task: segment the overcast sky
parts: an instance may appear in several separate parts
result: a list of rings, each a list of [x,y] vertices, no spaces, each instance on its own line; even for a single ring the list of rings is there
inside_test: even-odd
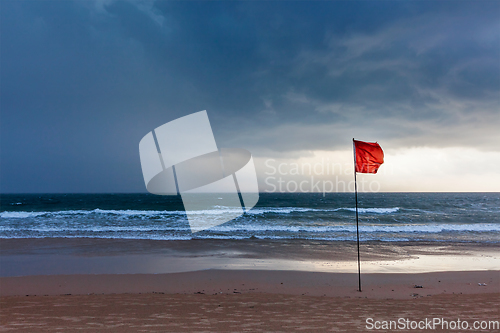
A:
[[[352,163],[352,138],[380,143],[386,154],[386,161],[376,178],[382,191],[500,191],[500,1],[281,1],[238,2],[220,1],[45,1],[1,0],[1,109],[0,192],[145,192],[137,145],[145,134],[168,121],[202,110],[207,110],[218,146],[246,148],[251,151],[256,161],[261,190],[268,190],[279,177],[269,166],[315,163]],[[309,173],[283,176],[287,181],[309,179]],[[317,179],[333,179],[335,175],[317,175]],[[347,170],[341,177],[346,181],[353,177]]]

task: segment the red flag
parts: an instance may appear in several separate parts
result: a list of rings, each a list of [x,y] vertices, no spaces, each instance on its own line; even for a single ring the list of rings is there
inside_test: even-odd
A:
[[[378,143],[373,143],[354,140],[353,139],[355,148],[355,162],[356,160],[355,172],[362,173],[377,173],[380,166],[384,161],[384,154],[382,149]]]

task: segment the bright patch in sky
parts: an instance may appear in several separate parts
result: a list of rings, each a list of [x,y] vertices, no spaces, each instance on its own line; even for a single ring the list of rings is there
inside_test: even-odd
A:
[[[385,161],[376,175],[366,174],[357,174],[359,185],[365,183],[364,191],[409,192],[413,191],[422,192],[484,192],[500,190],[500,174],[497,169],[500,164],[500,152],[482,151],[471,148],[436,148],[421,147],[404,149],[385,149]],[[320,190],[316,187],[314,192],[322,192],[322,186],[324,182],[334,182],[333,193],[337,190],[340,192],[352,190],[353,172],[353,151],[317,151],[309,153],[307,157],[289,159],[285,158],[258,158],[256,162],[258,170],[261,191],[279,191],[279,181],[283,180],[282,189],[286,191],[287,187],[292,193],[296,186],[290,182],[297,182],[297,192],[299,183],[303,181],[302,188],[306,193],[312,189],[312,184],[319,181]],[[327,192],[332,192],[331,184],[327,183],[326,188]]]

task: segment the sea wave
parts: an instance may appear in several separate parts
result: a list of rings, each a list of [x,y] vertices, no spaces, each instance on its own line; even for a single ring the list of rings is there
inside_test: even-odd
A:
[[[100,235],[75,235],[59,236],[31,235],[27,236],[17,235],[0,235],[0,239],[33,239],[56,238],[76,239],[76,238],[99,239],[119,239],[142,240],[188,241],[196,239],[199,240],[243,240],[247,239],[270,240],[300,240],[323,241],[354,241],[353,236],[340,235],[336,235],[316,237],[300,236],[291,237],[288,235],[233,235],[172,235],[165,234],[151,235],[127,235],[104,234]],[[413,241],[438,242],[449,242],[449,239],[430,239],[414,237],[409,237],[406,235],[390,236],[386,237],[378,235],[364,235],[360,240],[360,242],[380,241],[385,242],[404,242]],[[462,239],[455,239],[454,242],[469,243],[474,243],[478,240]],[[485,243],[498,244],[500,241],[495,238],[490,240],[481,240],[480,243]]]
[[[500,224],[434,224],[432,225],[366,225],[358,227],[361,232],[374,233],[386,232],[389,233],[401,232],[410,233],[437,233],[450,231],[471,232],[491,232],[500,231]],[[279,225],[275,226],[265,225],[253,225],[219,225],[209,230],[216,232],[290,232],[294,233],[305,232],[317,233],[340,232],[355,232],[357,228],[353,225],[317,226],[287,226]]]
[[[155,232],[171,232],[176,233],[191,232],[187,224],[183,226],[154,225],[136,226],[110,226],[88,225],[58,225],[48,226],[44,225],[38,226],[21,226],[17,227],[9,226],[0,226],[0,232],[22,232],[26,233],[31,232],[45,233],[50,232],[56,233],[87,232],[95,233],[110,232],[118,232],[122,233],[131,232],[142,232],[146,233]],[[354,233],[357,228],[353,225],[315,226],[294,226],[274,225],[239,224],[235,225],[221,225],[210,228],[205,233],[232,233],[236,234],[241,233],[287,233],[291,234],[308,233]],[[500,232],[500,224],[432,224],[430,225],[365,225],[359,227],[361,233],[431,233],[454,232]]]
[[[185,215],[185,211],[165,211],[143,210],[103,210],[98,208],[93,210],[76,210],[54,211],[41,211],[37,212],[31,211],[6,211],[0,212],[0,218],[20,218],[43,217],[49,217],[87,215],[95,214],[96,215],[105,215],[126,216],[131,217],[135,216],[137,217],[142,216],[146,217],[150,216],[167,215]]]
[[[97,208],[92,210],[75,210],[53,211],[4,211],[0,213],[0,218],[15,218],[15,219],[43,217],[58,217],[94,215],[104,215],[128,217],[151,217],[177,215],[186,215],[186,211],[169,211],[165,210],[161,211],[155,210],[105,210]],[[250,215],[275,214],[287,214],[309,212],[330,212],[345,211],[354,212],[355,208],[346,207],[327,209],[292,207],[258,207],[245,212]],[[236,213],[242,211],[238,208],[234,208],[221,206],[216,206],[215,209],[203,210],[189,211],[190,214],[199,215],[220,215],[230,213]],[[389,208],[359,208],[358,212],[362,214],[368,213],[379,214],[390,214],[398,212],[401,209],[398,207],[393,207]]]
[[[398,207],[393,207],[391,208],[358,208],[358,213],[366,213],[385,214],[389,214],[398,212],[401,209]],[[339,210],[345,210],[353,212],[355,212],[356,208],[339,208]]]

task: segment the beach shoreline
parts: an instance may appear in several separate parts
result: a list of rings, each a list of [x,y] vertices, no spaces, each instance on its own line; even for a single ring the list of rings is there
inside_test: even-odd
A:
[[[213,269],[218,270],[262,270],[295,271],[338,273],[357,273],[357,251],[355,242],[343,241],[336,242],[304,240],[291,240],[283,241],[251,239],[243,240],[207,240],[173,241],[97,239],[74,239],[56,238],[54,239],[5,239],[1,240],[0,277],[43,275],[108,274],[160,274],[196,271]],[[448,271],[473,271],[496,270],[500,265],[500,252],[495,244],[448,242],[372,242],[362,242],[360,247],[362,273],[418,273]]]
[[[361,247],[362,292],[358,291],[356,248],[355,242],[330,242],[299,240],[207,240],[173,241],[89,239],[1,239],[0,305],[2,309],[0,331],[26,331],[51,332],[55,330],[93,332],[97,330],[112,332],[239,332],[342,331],[359,332],[368,331],[367,320],[396,321],[402,318],[410,322],[440,318],[447,321],[466,320],[472,325],[476,322],[486,323],[498,321],[497,309],[500,305],[500,252],[494,244],[451,242],[362,242]]]
[[[358,272],[355,242],[331,242],[296,240],[208,240],[174,241],[91,239],[56,239],[9,239],[1,241],[0,272],[0,296],[31,295],[138,293],[160,292],[170,294],[213,293],[217,292],[268,293],[338,297],[358,297]],[[500,292],[499,282],[500,252],[494,244],[450,242],[366,242],[361,245],[361,269],[363,285],[363,297],[403,298],[449,293],[481,293]],[[420,288],[413,290],[413,286],[425,286],[425,290]]]

